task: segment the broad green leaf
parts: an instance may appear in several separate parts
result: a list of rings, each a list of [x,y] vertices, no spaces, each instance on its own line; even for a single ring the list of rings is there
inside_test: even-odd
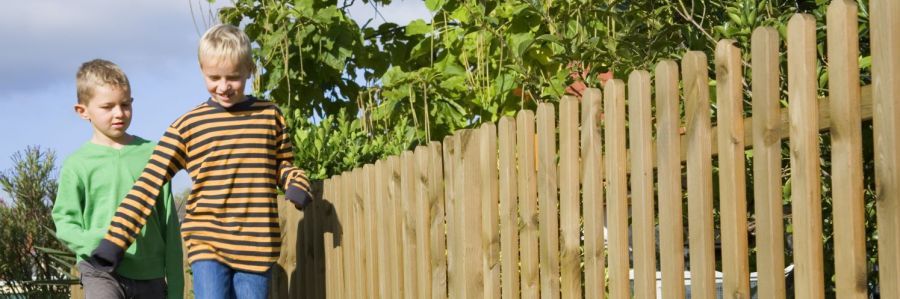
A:
[[[511,48],[514,52],[515,57],[519,57],[521,58],[533,42],[534,38],[533,34],[529,32],[524,33],[512,34],[509,38],[509,44]]]
[[[423,19],[417,19],[410,22],[405,28],[405,32],[407,36],[424,35],[433,31],[432,25],[426,23]]]
[[[443,6],[446,2],[446,0],[425,0],[425,5],[429,10],[433,12],[438,10],[443,7]]]

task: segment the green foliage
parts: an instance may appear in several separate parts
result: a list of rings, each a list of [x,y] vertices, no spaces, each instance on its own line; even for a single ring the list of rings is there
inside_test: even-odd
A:
[[[373,163],[382,157],[401,153],[405,149],[410,148],[413,141],[413,132],[410,126],[400,125],[390,127],[378,126],[374,129],[378,134],[368,134],[361,128],[365,125],[358,119],[350,119],[343,110],[335,115],[330,115],[324,119],[317,126],[309,126],[307,130],[296,130],[294,137],[294,146],[300,149],[295,157],[296,165],[308,171],[309,178],[316,179],[325,179],[331,176],[367,163]]]
[[[28,147],[22,152],[18,152],[12,156],[14,168],[0,175],[0,187],[13,198],[11,204],[0,202],[0,269],[0,280],[4,281],[16,291],[33,298],[67,298],[69,293],[68,286],[72,278],[67,274],[74,263],[74,255],[68,252],[56,238],[54,232],[50,228],[53,224],[50,214],[56,193],[57,183],[53,177],[55,158],[54,152],[34,147]]]

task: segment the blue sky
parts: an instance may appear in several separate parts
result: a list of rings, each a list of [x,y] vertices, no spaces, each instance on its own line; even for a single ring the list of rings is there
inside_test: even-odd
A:
[[[196,58],[196,43],[206,27],[198,11],[210,9],[205,0],[77,0],[31,0],[6,2],[0,13],[0,39],[3,49],[0,58],[0,102],[6,110],[0,118],[0,171],[8,171],[12,166],[11,155],[32,145],[56,151],[58,167],[65,158],[90,138],[92,129],[89,123],[77,117],[73,111],[75,100],[74,76],[80,63],[95,58],[103,58],[117,63],[129,75],[135,100],[133,120],[128,132],[152,140],[157,140],[173,120],[208,97],[203,84]],[[379,9],[381,16],[376,16],[374,9],[358,0],[350,10],[351,16],[361,24],[370,18],[375,18],[369,26],[377,26],[387,20],[401,25],[418,18],[431,19],[422,1],[395,1],[388,7]],[[182,170],[173,181],[173,188],[176,192],[190,187],[190,179]],[[226,6],[231,2],[219,0],[211,8]],[[9,196],[0,190],[0,200]]]

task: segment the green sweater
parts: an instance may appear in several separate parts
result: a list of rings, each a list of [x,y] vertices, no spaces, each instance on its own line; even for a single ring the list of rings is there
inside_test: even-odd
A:
[[[131,143],[119,149],[99,145],[88,142],[65,160],[60,173],[57,197],[52,212],[58,236],[76,255],[79,262],[88,258],[103,238],[120,202],[131,189],[150,157],[156,144],[136,136]],[[115,270],[120,276],[141,280],[166,277],[168,286],[168,298],[182,298],[184,285],[182,245],[178,217],[171,193],[170,187],[167,183],[160,194],[152,213],[136,240],[127,250],[122,261]]]

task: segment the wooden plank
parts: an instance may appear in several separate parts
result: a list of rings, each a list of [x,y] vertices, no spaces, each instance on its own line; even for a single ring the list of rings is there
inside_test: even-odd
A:
[[[697,298],[715,298],[715,260],[713,226],[713,196],[712,191],[711,138],[707,67],[707,58],[703,52],[691,51],[685,54],[682,62],[685,102],[685,113],[687,129],[687,156],[689,235],[691,283],[691,294]]]
[[[582,298],[581,243],[581,208],[579,184],[580,179],[579,128],[579,100],[571,96],[564,96],[560,102],[559,121],[559,168],[560,244],[561,289],[563,298]]]
[[[336,298],[334,268],[333,264],[334,262],[334,258],[329,250],[328,245],[333,243],[333,233],[324,230],[323,238],[325,247],[325,264],[326,268],[325,275],[325,298],[331,299]],[[330,178],[323,180],[323,200],[332,201],[334,196],[333,192],[334,188],[333,185],[337,178],[335,175]]]
[[[602,94],[600,90],[595,88],[589,88],[584,91],[582,99],[583,107],[581,114],[581,129],[582,193],[584,220],[584,271],[585,297],[591,299],[604,298],[606,282],[605,257],[604,216],[603,177],[602,134],[601,129]]]
[[[679,158],[681,150],[679,129],[681,125],[679,104],[680,100],[678,66],[674,61],[664,60],[658,64],[655,71],[656,91],[657,145],[658,149],[657,154],[659,163],[658,172],[658,198],[659,204],[660,266],[662,274],[662,293],[668,298],[680,299],[685,297],[684,278],[684,245],[682,191],[682,168]]]
[[[618,79],[606,82],[605,91],[605,107],[604,111],[605,131],[606,167],[608,220],[607,224],[609,235],[608,245],[609,257],[609,297],[614,298],[630,298],[629,257],[628,244],[628,215],[626,159],[625,104],[625,83]]]
[[[875,172],[877,199],[876,204],[877,212],[880,288],[882,298],[900,298],[900,243],[900,180],[900,109],[897,96],[900,92],[900,31],[896,30],[900,27],[900,2],[889,0],[872,0],[870,4],[870,38],[872,62],[872,79],[874,91],[873,101],[876,108],[873,122],[876,168]]]
[[[448,293],[448,298],[462,298],[464,285],[462,283],[462,244],[460,229],[462,225],[458,217],[458,202],[462,197],[462,195],[456,195],[462,183],[458,181],[459,175],[463,170],[461,167],[460,137],[462,129],[455,134],[444,138],[443,147],[445,186],[445,201],[447,236],[447,253],[448,269],[447,273]]]
[[[334,281],[331,285],[332,289],[326,291],[326,295],[330,294],[332,298],[346,298],[344,285],[345,281],[343,273],[343,265],[344,261],[343,254],[343,235],[339,228],[338,217],[342,215],[340,209],[345,203],[342,198],[343,189],[338,188],[344,178],[342,173],[334,177],[331,191],[332,197],[326,203],[332,203],[328,205],[331,209],[330,213],[326,213],[327,221],[324,229],[326,235],[330,233],[333,239],[324,241],[326,255],[330,249],[333,260],[329,263],[333,267],[326,271],[333,271],[331,274]]]
[[[539,210],[540,254],[540,264],[541,298],[559,298],[560,294],[559,242],[558,183],[557,167],[555,110],[551,103],[542,103],[538,105],[536,122],[537,128],[537,155],[538,165],[537,174]]]
[[[431,297],[432,287],[432,272],[431,261],[433,253],[431,249],[430,239],[431,235],[431,222],[430,211],[432,208],[429,196],[429,185],[435,183],[429,178],[430,168],[430,152],[428,146],[418,146],[415,150],[413,155],[412,182],[415,195],[412,200],[416,201],[413,217],[415,216],[416,246],[418,250],[414,252],[416,263],[415,262],[417,276],[414,277],[415,291],[417,298],[427,298]],[[443,235],[443,226],[440,231],[442,237]]]
[[[324,278],[324,262],[322,242],[322,236],[320,227],[321,217],[320,206],[318,202],[314,201],[303,210],[307,234],[303,243],[304,251],[306,260],[299,262],[306,267],[307,272],[301,274],[301,276],[305,275],[315,275],[315,278],[309,279],[306,286],[308,288],[315,288],[309,292],[314,298],[324,298],[325,283]],[[315,199],[321,199],[320,196]]]
[[[537,188],[535,161],[535,125],[534,112],[527,110],[520,110],[517,116],[517,139],[516,144],[518,156],[519,170],[517,180],[520,218],[522,222],[519,233],[520,239],[521,269],[521,294],[523,299],[539,298],[540,294],[539,271],[539,244],[537,204]]]
[[[361,264],[355,259],[355,232],[358,227],[355,223],[354,213],[353,211],[355,187],[351,188],[348,182],[355,182],[354,171],[350,170],[343,173],[341,178],[335,186],[338,190],[340,203],[337,218],[336,229],[340,235],[340,241],[343,258],[342,273],[343,271],[343,296],[346,298],[362,298],[356,289],[355,272],[359,272]]]
[[[760,298],[785,298],[786,294],[784,274],[784,226],[783,222],[781,176],[782,171],[781,160],[781,138],[777,136],[781,130],[779,91],[779,33],[774,27],[759,27],[752,34],[752,115],[756,121],[744,124],[752,127],[754,195],[756,228],[757,266]]]
[[[365,242],[360,244],[366,244],[363,250],[367,253],[368,267],[368,272],[365,279],[367,283],[368,294],[367,298],[380,298],[380,268],[378,249],[378,240],[381,236],[375,216],[379,201],[378,200],[376,180],[378,173],[374,164],[368,164],[364,166],[364,175],[366,190],[362,195],[368,232],[365,236]]]
[[[423,212],[423,222],[429,226],[428,239],[428,247],[427,254],[423,256],[429,263],[426,270],[420,271],[420,293],[424,293],[420,298],[442,299],[447,297],[447,257],[446,252],[447,246],[446,242],[445,209],[444,191],[446,186],[444,182],[444,168],[449,167],[442,160],[442,145],[437,142],[432,142],[427,145],[426,154],[427,164],[418,168],[427,175],[427,182],[420,182],[419,188],[427,188],[427,205],[419,205],[428,209]],[[426,241],[425,235],[420,240]],[[426,276],[426,272],[431,274]]]
[[[373,211],[374,225],[377,229],[374,242],[372,244],[377,246],[377,265],[380,273],[378,283],[378,293],[379,298],[395,298],[391,292],[392,284],[392,276],[394,272],[392,268],[392,260],[391,256],[395,254],[390,250],[391,238],[390,240],[391,228],[388,214],[391,204],[388,196],[388,187],[390,183],[390,171],[388,163],[386,159],[382,159],[375,162],[374,180],[375,182],[375,202]]]
[[[824,293],[821,200],[818,135],[816,111],[816,60],[815,17],[807,14],[795,14],[788,23],[787,45],[788,49],[788,87],[790,114],[791,184],[791,194],[793,217],[793,236],[794,252],[803,253],[794,255],[795,271],[795,294],[797,299],[810,298],[824,298]]]
[[[832,193],[835,252],[835,273],[836,295],[840,298],[867,298],[867,272],[865,238],[864,193],[862,163],[862,144],[859,103],[860,99],[859,67],[857,58],[859,54],[858,25],[856,2],[848,0],[835,0],[829,5],[827,16],[827,38],[830,106],[833,124],[831,129],[832,151]]]
[[[353,188],[353,201],[354,209],[353,214],[354,218],[353,222],[354,226],[354,251],[355,259],[359,268],[355,272],[354,282],[357,288],[357,293],[360,294],[360,298],[374,298],[370,295],[368,287],[370,280],[366,272],[371,269],[372,262],[369,258],[370,247],[366,237],[369,233],[366,228],[369,228],[366,216],[366,196],[368,189],[364,166],[354,170],[354,180],[356,188]]]
[[[478,129],[480,165],[481,181],[483,185],[481,192],[482,214],[482,221],[481,240],[483,253],[482,262],[484,281],[484,298],[501,298],[500,249],[499,204],[499,182],[497,150],[497,127],[492,123],[485,123]]]
[[[518,234],[519,220],[518,216],[516,156],[515,148],[516,136],[516,126],[515,119],[505,115],[499,120],[498,127],[499,167],[499,201],[501,248],[501,274],[502,288],[501,293],[503,298],[520,298],[519,254],[519,238]]]
[[[632,216],[633,221],[632,236],[634,259],[634,297],[639,298],[656,298],[656,257],[655,234],[653,162],[651,135],[652,128],[650,107],[651,103],[651,85],[649,72],[642,70],[636,70],[629,75],[628,90],[628,99],[629,143],[630,153]]]
[[[390,298],[404,298],[403,276],[403,260],[407,255],[402,249],[402,239],[401,241],[402,230],[400,218],[402,217],[400,200],[402,199],[401,192],[401,179],[400,156],[391,156],[386,159],[387,177],[388,182],[387,189],[387,209],[384,214],[387,224],[389,228],[388,233],[389,272],[390,276],[389,290]]]
[[[420,252],[425,252],[424,248],[420,248],[418,240],[420,225],[419,220],[416,214],[418,204],[415,180],[415,170],[416,166],[412,151],[406,151],[401,154],[400,167],[400,190],[401,206],[402,250],[405,254],[401,258],[403,269],[403,282],[404,298],[420,298],[416,284],[419,276],[417,262],[419,262],[418,256]]]
[[[716,78],[717,82],[716,91],[718,108],[717,112],[719,161],[720,218],[722,241],[723,293],[726,298],[750,298],[749,274],[750,272],[748,246],[745,162],[743,137],[745,133],[742,119],[743,107],[741,53],[731,40],[721,40],[717,45],[715,57]]]
[[[463,282],[462,298],[484,298],[485,282],[486,274],[483,268],[484,249],[482,243],[482,210],[484,206],[481,198],[482,189],[486,187],[481,175],[485,167],[482,163],[480,146],[481,140],[477,129],[463,131],[460,137],[461,142],[462,166],[463,171],[457,173],[457,177],[463,182],[458,190],[462,197],[457,211],[462,229],[463,275]]]

